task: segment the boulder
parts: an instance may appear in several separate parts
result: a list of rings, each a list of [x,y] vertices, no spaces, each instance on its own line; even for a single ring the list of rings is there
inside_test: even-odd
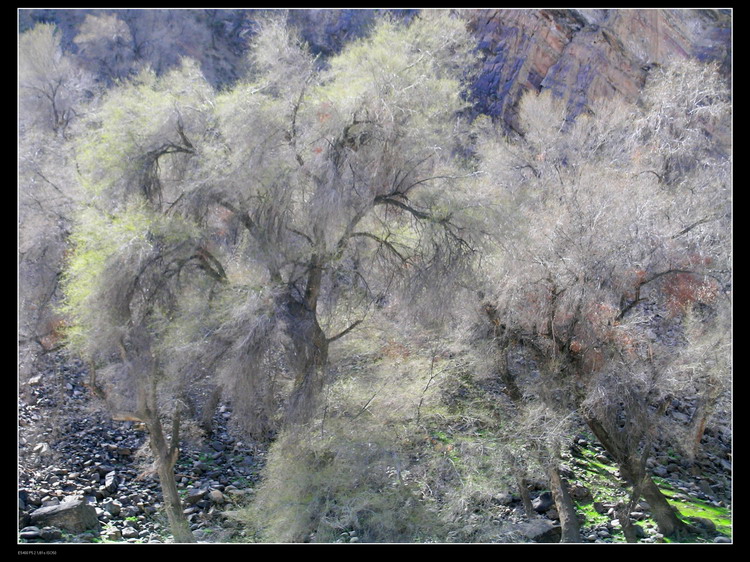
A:
[[[20,530],[20,535],[19,535],[21,539],[29,540],[33,540],[41,538],[41,529],[37,526],[27,526]]]
[[[127,528],[122,529],[121,534],[123,538],[128,539],[138,538],[139,536],[139,532],[137,529],[129,527],[125,527]]]
[[[63,535],[61,530],[55,527],[45,527],[41,529],[40,536],[42,540],[49,541],[58,540],[62,539]]]
[[[506,506],[510,505],[513,501],[513,497],[511,493],[505,492],[501,492],[494,496],[494,500],[497,504]]]
[[[554,504],[551,492],[545,491],[532,501],[532,505],[536,512],[543,513],[549,510]]]
[[[522,523],[518,525],[517,531],[530,542],[541,543],[559,543],[561,536],[561,526],[546,519],[534,519],[534,520]]]
[[[716,534],[716,528],[715,523],[711,520],[707,518],[699,517],[689,517],[688,520],[696,527],[705,534]]]
[[[197,503],[205,497],[207,490],[197,488],[188,490],[187,494],[183,500],[185,504],[189,506]]]
[[[569,492],[573,500],[583,503],[589,503],[593,501],[593,496],[590,490],[586,487],[582,485],[578,484],[573,484],[570,488]]]
[[[36,510],[30,514],[31,523],[35,526],[53,526],[74,533],[80,533],[90,530],[100,530],[100,525],[95,508],[79,499],[65,501],[58,505],[43,507]]]
[[[119,501],[115,500],[110,500],[102,503],[102,507],[106,512],[115,517],[119,515],[122,509],[122,505]]]

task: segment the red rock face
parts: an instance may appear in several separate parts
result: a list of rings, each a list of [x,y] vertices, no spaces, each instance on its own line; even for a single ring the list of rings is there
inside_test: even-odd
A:
[[[715,10],[658,10],[636,9],[546,10],[507,9],[503,10],[474,10],[469,14],[471,28],[477,36],[478,47],[483,54],[483,68],[474,88],[479,111],[503,118],[512,128],[515,122],[515,108],[520,97],[528,90],[551,89],[566,100],[573,115],[580,113],[592,98],[622,96],[631,101],[636,99],[646,79],[648,71],[656,64],[665,64],[676,58],[692,57],[719,61],[727,75],[730,67],[731,13]]]

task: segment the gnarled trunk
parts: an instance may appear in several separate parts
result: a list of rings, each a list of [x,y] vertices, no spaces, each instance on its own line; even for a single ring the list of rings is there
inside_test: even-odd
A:
[[[525,479],[519,476],[516,476],[516,481],[522,501],[524,508],[527,517],[531,519],[536,517],[536,512],[534,509],[529,491],[528,485]]]
[[[644,475],[644,480],[641,493],[650,506],[653,517],[656,520],[659,532],[666,536],[677,537],[683,536],[689,534],[689,528],[679,517],[657,486],[649,476]]]
[[[190,529],[189,523],[184,514],[176,483],[174,468],[179,455],[178,441],[179,427],[179,412],[175,413],[172,435],[172,442],[168,443],[164,435],[163,428],[158,416],[153,411],[146,423],[150,439],[150,446],[155,459],[167,516],[172,534],[176,543],[192,543],[196,541]]]
[[[561,477],[558,465],[550,465],[547,469],[547,474],[550,484],[551,492],[557,508],[560,519],[561,529],[561,538],[560,542],[567,543],[574,543],[581,542],[580,530],[580,526],[572,499],[568,491],[567,485]]]
[[[327,364],[329,342],[318,322],[315,309],[310,307],[311,301],[307,299],[301,303],[288,295],[285,299],[284,306],[288,332],[293,344],[295,356],[295,365],[296,373],[293,388],[288,402],[286,419],[287,423],[296,424],[307,422],[314,412],[325,381],[325,369]]]
[[[600,442],[618,464],[622,476],[628,483],[640,489],[640,494],[650,505],[653,517],[657,523],[659,531],[666,536],[679,536],[687,534],[689,530],[687,526],[679,517],[652,479],[646,472],[645,463],[645,453],[639,459],[628,453],[610,434],[598,420],[588,417],[586,423]]]

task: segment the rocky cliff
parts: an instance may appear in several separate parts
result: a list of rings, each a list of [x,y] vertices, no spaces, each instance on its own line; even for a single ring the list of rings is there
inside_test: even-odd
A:
[[[538,10],[511,9],[507,10],[472,10],[468,15],[482,55],[482,69],[475,87],[477,111],[498,117],[512,126],[515,120],[515,106],[525,91],[547,89],[566,99],[573,114],[580,113],[591,99],[599,97],[622,96],[632,101],[636,99],[650,69],[679,57],[693,57],[706,61],[717,61],[728,78],[731,68],[731,12],[724,10],[605,9],[573,10],[544,9]]]

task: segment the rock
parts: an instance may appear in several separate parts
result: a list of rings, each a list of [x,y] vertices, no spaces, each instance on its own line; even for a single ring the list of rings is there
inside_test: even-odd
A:
[[[715,543],[732,543],[732,539],[728,537],[722,535],[718,535],[720,536],[715,537],[713,541]]]
[[[493,499],[497,504],[506,506],[510,505],[513,501],[513,497],[511,493],[506,492],[502,492],[495,495]],[[234,493],[234,489],[232,492]]]
[[[122,533],[122,537],[126,539],[135,539],[139,538],[139,532],[137,529],[130,527],[126,527],[120,532]]]
[[[99,464],[95,469],[98,474],[100,478],[106,478],[109,473],[115,472],[115,467],[107,464]]]
[[[116,472],[114,471],[108,472],[105,476],[105,482],[104,487],[107,491],[111,493],[115,493],[119,486],[120,480]]]
[[[37,526],[29,526],[22,528],[19,534],[21,539],[29,540],[33,540],[41,538],[41,529]]]
[[[714,492],[707,480],[701,480],[699,484],[699,489],[707,496],[713,496]]]
[[[590,490],[584,486],[579,484],[575,484],[570,487],[569,492],[573,500],[583,503],[589,503],[593,500],[593,496]]]
[[[536,498],[532,501],[532,505],[535,511],[539,513],[544,513],[550,509],[554,504],[551,492],[546,491],[541,494]]]
[[[521,523],[517,525],[517,531],[530,542],[543,543],[558,543],[561,537],[561,527],[553,522],[546,519],[536,519],[531,521]]]
[[[140,512],[140,508],[137,506],[124,506],[121,510],[120,517],[133,517],[137,516]]]
[[[215,504],[222,504],[226,501],[224,496],[221,491],[217,490],[212,490],[208,493],[208,497],[211,502]]]
[[[45,456],[50,455],[52,451],[49,444],[45,442],[43,442],[36,445],[33,449],[34,453],[40,456]]]
[[[712,534],[716,533],[716,528],[715,523],[711,520],[706,518],[700,517],[689,517],[688,520],[692,523],[705,534]]]
[[[103,509],[112,516],[116,516],[120,514],[122,507],[120,502],[116,500],[110,500],[102,503],[102,509]]]
[[[204,498],[206,494],[206,489],[189,489],[183,501],[188,506],[196,504]]]
[[[58,540],[62,538],[63,534],[61,530],[55,527],[43,527],[41,531],[40,535],[43,540],[49,541]]]
[[[56,506],[41,507],[30,514],[31,522],[36,525],[53,526],[75,533],[80,533],[90,530],[94,530],[99,531],[100,527],[95,508],[78,499],[64,502]]]

